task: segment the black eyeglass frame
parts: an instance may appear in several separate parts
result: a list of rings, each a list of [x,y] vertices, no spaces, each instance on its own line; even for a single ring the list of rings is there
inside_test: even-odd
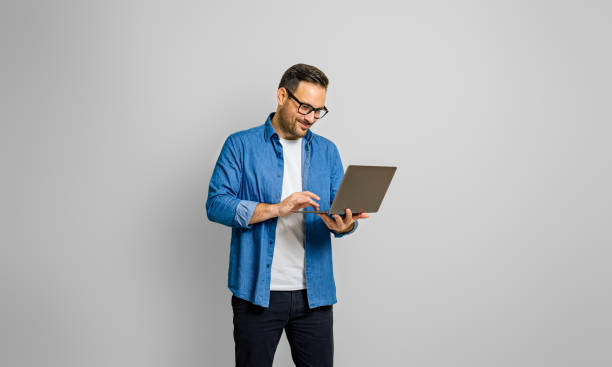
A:
[[[306,103],[304,103],[300,101],[286,88],[285,88],[290,98],[294,99],[299,105],[298,108],[298,113],[302,114],[303,115],[307,115],[314,111],[315,113],[318,111],[324,111],[324,113],[318,117],[314,116],[316,119],[320,119],[327,115],[327,113],[330,111],[324,106],[320,108],[315,108],[312,106]],[[304,113],[300,112],[300,110],[302,106],[305,106],[310,109],[308,113]]]

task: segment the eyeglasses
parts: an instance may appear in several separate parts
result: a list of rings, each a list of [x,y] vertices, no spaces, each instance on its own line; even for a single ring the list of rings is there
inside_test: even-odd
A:
[[[290,98],[294,99],[299,105],[298,110],[299,113],[303,115],[307,115],[314,111],[314,118],[319,119],[325,116],[329,111],[325,106],[324,106],[320,108],[315,108],[308,104],[303,103],[296,98],[287,88],[285,88]]]

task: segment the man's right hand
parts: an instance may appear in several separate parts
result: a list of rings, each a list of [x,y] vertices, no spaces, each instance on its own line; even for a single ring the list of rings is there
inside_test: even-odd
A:
[[[309,191],[305,191],[301,192],[296,192],[290,195],[283,200],[278,204],[278,216],[284,216],[290,214],[292,211],[301,209],[309,206],[313,206],[317,210],[319,210],[319,204],[314,200],[320,200],[320,198],[315,194]]]

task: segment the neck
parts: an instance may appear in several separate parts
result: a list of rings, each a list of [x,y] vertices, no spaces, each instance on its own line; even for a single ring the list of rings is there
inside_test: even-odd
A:
[[[280,122],[280,117],[278,109],[272,118],[271,122],[274,129],[276,131],[280,138],[288,140],[292,140],[296,138],[291,135],[291,134],[286,133],[283,129],[282,125]]]

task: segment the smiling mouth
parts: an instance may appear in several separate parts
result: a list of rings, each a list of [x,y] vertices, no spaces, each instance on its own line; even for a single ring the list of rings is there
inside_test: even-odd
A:
[[[313,125],[309,125],[309,124],[302,122],[300,122],[300,123],[304,129],[308,129],[308,128]]]

